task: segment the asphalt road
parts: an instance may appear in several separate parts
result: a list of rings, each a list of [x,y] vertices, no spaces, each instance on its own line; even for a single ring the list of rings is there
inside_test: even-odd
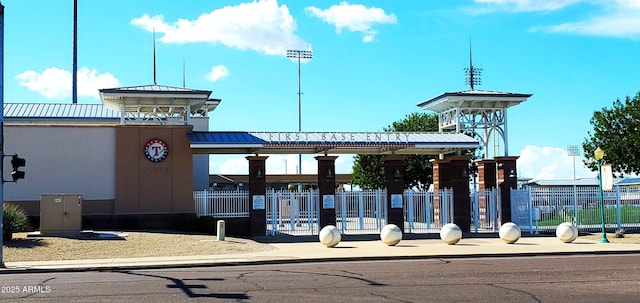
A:
[[[43,302],[183,302],[187,301],[246,302],[640,302],[640,255],[624,255],[487,258],[336,262],[182,268],[178,269],[136,270],[112,270],[96,272],[21,273],[0,275],[0,302]]]

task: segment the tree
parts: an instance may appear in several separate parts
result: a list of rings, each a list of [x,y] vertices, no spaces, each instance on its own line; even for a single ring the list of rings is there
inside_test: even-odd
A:
[[[597,164],[594,159],[593,152],[599,147],[605,151],[605,160],[612,165],[612,170],[617,173],[622,174],[640,174],[640,141],[640,93],[638,93],[632,98],[627,96],[623,102],[618,99],[614,102],[612,108],[604,108],[600,111],[595,111],[589,123],[593,125],[593,133],[589,132],[582,145],[584,153],[587,158],[584,161],[585,165],[595,172],[597,169]]]
[[[383,159],[382,155],[355,155],[351,183],[357,185],[363,188],[381,188],[385,187]],[[405,164],[404,179],[406,187],[417,187],[421,189],[427,189],[433,181],[431,159],[435,159],[435,155],[410,155],[405,160]],[[402,120],[394,122],[383,130],[386,131],[395,131],[402,132],[407,131],[428,132],[438,131],[438,119],[436,114],[420,113],[413,113],[408,115]]]

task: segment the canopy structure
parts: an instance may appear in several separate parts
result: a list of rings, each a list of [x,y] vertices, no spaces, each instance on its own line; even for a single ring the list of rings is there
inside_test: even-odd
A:
[[[213,91],[191,89],[153,84],[154,85],[148,85],[101,89],[99,91],[104,107],[120,112],[121,119],[121,123],[130,122],[138,123],[142,122],[157,123],[189,124],[189,119],[192,114],[199,114],[202,112],[212,111],[220,103],[220,99],[208,99]]]
[[[489,158],[490,137],[494,131],[503,138],[504,148],[504,156],[508,155],[507,109],[526,101],[532,95],[528,94],[504,92],[480,90],[467,90],[469,91],[451,92],[447,92],[418,104],[419,108],[436,112],[438,116],[440,132],[453,131],[457,133],[464,132],[470,134],[474,133],[483,139],[484,154],[484,158]],[[494,155],[498,152],[494,150]]]
[[[194,154],[384,154],[406,155],[419,154],[448,154],[463,150],[479,148],[479,142],[473,138],[461,133],[433,133],[411,132],[191,132],[189,136],[191,149]]]

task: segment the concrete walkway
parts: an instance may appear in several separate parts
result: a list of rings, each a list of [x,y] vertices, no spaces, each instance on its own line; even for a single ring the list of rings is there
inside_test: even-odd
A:
[[[230,265],[245,264],[269,264],[320,261],[369,260],[379,260],[439,258],[484,257],[554,255],[640,253],[640,244],[604,243],[579,238],[572,243],[563,243],[554,237],[524,237],[513,244],[506,244],[498,238],[484,237],[486,238],[464,238],[456,245],[448,245],[439,239],[404,239],[395,246],[387,246],[378,239],[344,238],[336,247],[330,248],[324,246],[316,240],[309,238],[294,242],[289,239],[280,241],[276,238],[263,238],[276,249],[266,251],[244,254],[130,258],[50,261],[6,262],[0,273],[75,271],[116,269],[132,269]]]

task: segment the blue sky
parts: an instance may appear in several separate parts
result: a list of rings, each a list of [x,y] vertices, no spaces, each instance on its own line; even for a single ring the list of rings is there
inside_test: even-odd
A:
[[[509,153],[518,156],[519,176],[540,179],[573,179],[573,158],[566,155],[567,144],[581,144],[590,129],[589,120],[595,110],[611,106],[613,100],[640,92],[640,0],[535,0],[397,1],[220,1],[122,0],[100,1],[78,0],[79,103],[100,103],[97,90],[101,88],[149,84],[153,83],[153,28],[157,39],[157,82],[163,85],[182,86],[184,61],[187,88],[213,90],[212,97],[222,99],[222,103],[211,115],[210,130],[275,131],[298,131],[297,63],[285,58],[287,48],[313,50],[313,59],[302,64],[302,131],[378,131],[411,113],[422,111],[415,105],[442,93],[466,90],[463,68],[468,66],[469,40],[473,41],[473,66],[483,68],[482,84],[475,89],[534,94],[528,101],[508,110]],[[5,7],[5,102],[71,103],[72,35],[73,1],[2,0]],[[215,173],[246,173],[247,165],[243,157],[212,157],[210,168]],[[267,173],[295,173],[298,155],[274,156],[267,163]],[[350,173],[351,156],[341,156],[337,163],[337,173]],[[313,157],[304,157],[303,173],[312,173],[316,170]],[[576,158],[576,177],[594,177]]]

